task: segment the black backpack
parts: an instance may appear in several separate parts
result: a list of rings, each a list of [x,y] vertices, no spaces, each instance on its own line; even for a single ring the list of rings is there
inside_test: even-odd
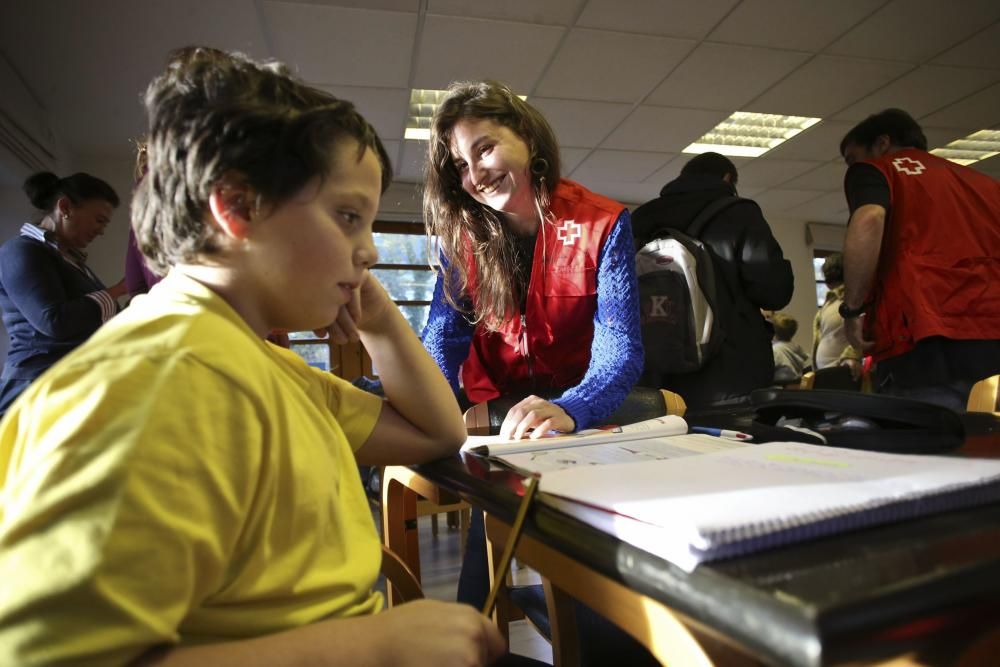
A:
[[[717,315],[720,304],[720,292],[726,289],[723,274],[717,270],[715,253],[700,238],[702,230],[722,211],[743,200],[736,196],[726,196],[711,202],[694,219],[685,232],[664,226],[636,252],[636,263],[640,300],[642,340],[645,352],[645,374],[659,377],[665,374],[687,373],[698,370],[716,353],[725,337],[725,332]]]

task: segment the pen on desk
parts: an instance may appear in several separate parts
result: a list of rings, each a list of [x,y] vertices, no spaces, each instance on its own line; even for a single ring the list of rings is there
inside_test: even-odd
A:
[[[748,441],[754,438],[749,434],[737,431],[717,428],[697,426],[689,426],[690,432],[710,435],[730,439],[744,441]]]
[[[482,611],[483,615],[488,618],[492,616],[501,587],[506,586],[506,579],[516,545],[519,540],[527,513],[538,487],[539,477],[535,475],[529,478],[524,488],[524,494],[521,501],[495,574],[494,582]]]

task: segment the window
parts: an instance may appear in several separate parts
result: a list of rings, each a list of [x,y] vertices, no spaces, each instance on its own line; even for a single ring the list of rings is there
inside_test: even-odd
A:
[[[427,320],[436,277],[428,262],[426,238],[423,225],[418,223],[376,221],[374,225],[374,240],[379,252],[379,262],[372,268],[372,272],[384,286],[410,325],[419,336],[422,332]],[[327,339],[319,339],[311,332],[294,332],[289,335],[291,348],[310,365],[352,380],[359,376],[373,374],[370,360],[359,344],[337,346]]]
[[[813,264],[814,268],[814,275],[816,282],[817,307],[822,307],[825,302],[826,296],[828,289],[822,269],[825,259],[830,255],[835,254],[831,251],[819,250],[814,250]]]

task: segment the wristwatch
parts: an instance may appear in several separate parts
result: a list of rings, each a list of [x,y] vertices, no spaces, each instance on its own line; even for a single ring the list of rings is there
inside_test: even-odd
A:
[[[842,301],[839,307],[838,312],[843,319],[851,319],[856,318],[863,314],[867,309],[869,305],[868,303],[864,303],[856,308],[850,308],[845,301]]]

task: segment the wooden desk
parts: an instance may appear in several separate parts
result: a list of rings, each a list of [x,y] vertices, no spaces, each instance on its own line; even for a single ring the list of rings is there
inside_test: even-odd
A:
[[[598,609],[646,645],[660,659],[671,664],[736,664],[757,661],[767,664],[814,666],[832,664],[952,664],[978,636],[994,632],[1000,624],[1000,503],[840,535],[701,566],[689,573],[584,523],[565,512],[546,505],[544,493],[528,520],[518,555],[550,581],[557,605],[562,594],[569,594]],[[488,471],[477,458],[456,458],[414,468],[408,481],[395,476],[383,492],[405,497],[407,483],[427,494],[431,485],[457,494],[488,513],[490,536],[501,536],[515,511],[521,479],[509,471]],[[980,435],[969,438],[961,453],[982,456],[1000,456],[1000,430],[990,416],[979,418]],[[390,510],[387,504],[386,539],[406,523],[405,511]]]

